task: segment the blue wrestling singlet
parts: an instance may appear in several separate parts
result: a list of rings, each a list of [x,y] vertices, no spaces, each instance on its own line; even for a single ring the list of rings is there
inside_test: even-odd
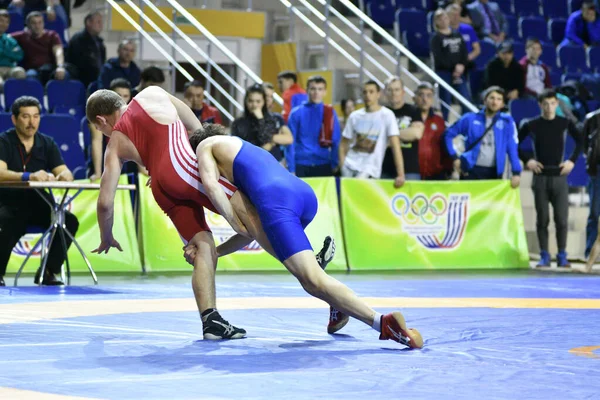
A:
[[[309,185],[286,170],[279,163],[269,152],[240,139],[243,144],[233,163],[233,172],[234,184],[246,195],[256,208],[265,232],[278,258],[282,262],[298,252],[312,249],[304,230],[314,217],[317,211],[318,203],[316,196]]]

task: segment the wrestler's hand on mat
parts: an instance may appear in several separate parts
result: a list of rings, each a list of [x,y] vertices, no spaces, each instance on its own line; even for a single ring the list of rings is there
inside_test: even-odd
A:
[[[99,247],[91,252],[100,254],[105,253],[105,254],[113,247],[117,248],[118,250],[122,252],[122,249],[119,243],[111,236],[112,237],[106,239],[102,239],[101,244],[98,246]]]

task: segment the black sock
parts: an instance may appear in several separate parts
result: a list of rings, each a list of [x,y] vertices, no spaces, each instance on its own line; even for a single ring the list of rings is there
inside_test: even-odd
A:
[[[216,308],[208,308],[210,309],[206,309],[203,313],[202,311],[201,316],[202,322],[206,322],[208,316],[214,312],[218,314],[218,312]]]

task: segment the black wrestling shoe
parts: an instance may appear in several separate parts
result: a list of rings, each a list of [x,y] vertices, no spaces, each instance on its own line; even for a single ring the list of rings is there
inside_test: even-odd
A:
[[[64,283],[55,277],[55,275],[46,270],[44,274],[44,277],[42,285],[51,286],[57,286],[64,285]],[[39,284],[40,280],[41,272],[41,268],[38,268],[34,280],[34,284]]]
[[[331,262],[334,256],[335,252],[335,243],[333,239],[329,236],[327,236],[324,241],[322,249],[316,254],[316,259],[321,268],[322,268],[324,271],[329,262]]]
[[[246,331],[243,329],[235,327],[221,317],[219,313],[215,310],[204,317],[202,317],[203,327],[203,336],[205,340],[240,339],[246,337]]]

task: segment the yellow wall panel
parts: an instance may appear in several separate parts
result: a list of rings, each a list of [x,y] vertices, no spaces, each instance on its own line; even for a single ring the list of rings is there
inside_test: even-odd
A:
[[[207,29],[215,36],[241,37],[263,39],[265,35],[265,13],[224,10],[216,10],[188,8],[187,11],[191,14]],[[112,24],[111,29],[117,31],[136,31],[119,12],[112,10]],[[163,19],[148,7],[145,7],[143,12],[162,30],[166,33],[171,33],[171,29]],[[201,34],[187,19],[180,15],[176,16],[176,24],[185,34]],[[140,22],[142,19],[131,7],[125,4],[120,4],[124,11],[149,32],[156,32],[146,23]],[[157,8],[171,20],[173,17],[173,7],[162,6]]]

